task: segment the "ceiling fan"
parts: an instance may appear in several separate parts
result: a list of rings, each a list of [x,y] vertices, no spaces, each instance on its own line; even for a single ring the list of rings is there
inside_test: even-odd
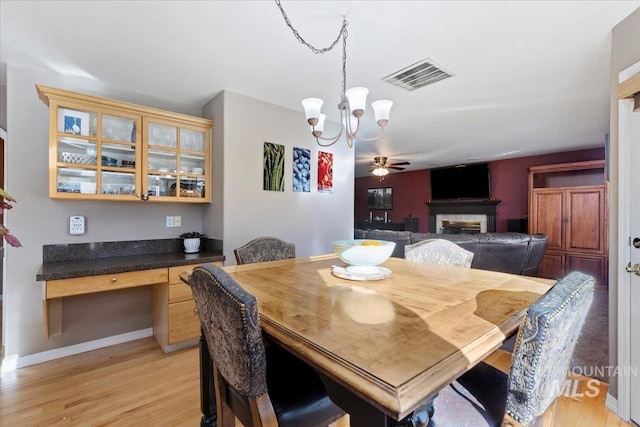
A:
[[[387,157],[381,156],[377,156],[379,157],[374,157],[374,161],[370,169],[373,175],[383,177],[389,173],[389,169],[398,170],[403,170],[406,168],[398,166],[403,166],[410,165],[410,162],[387,163]]]

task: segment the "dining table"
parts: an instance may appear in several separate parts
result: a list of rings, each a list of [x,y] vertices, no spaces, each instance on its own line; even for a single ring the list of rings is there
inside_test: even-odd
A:
[[[387,275],[350,275],[344,271],[345,264],[334,253],[283,260],[224,267],[225,271],[247,291],[257,298],[261,325],[267,339],[283,347],[313,367],[321,377],[331,399],[347,413],[352,427],[380,427],[422,425],[433,412],[432,404],[439,391],[501,346],[505,339],[517,331],[528,308],[555,284],[555,280],[476,269],[430,264],[391,257],[381,265]],[[203,409],[213,401],[211,384],[202,381]],[[201,351],[201,361],[209,357],[206,349]],[[215,404],[206,410],[215,412]]]

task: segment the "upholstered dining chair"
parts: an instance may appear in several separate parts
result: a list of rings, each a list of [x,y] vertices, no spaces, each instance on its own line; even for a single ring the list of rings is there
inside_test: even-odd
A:
[[[481,362],[440,392],[434,403],[435,413],[430,422],[430,426],[436,427],[541,425],[544,420],[543,414],[563,391],[574,349],[593,298],[594,277],[578,272],[572,272],[561,279],[535,303],[530,306],[524,320],[519,329],[508,375],[485,362]]]
[[[450,241],[443,239],[428,239],[416,243],[405,246],[405,259],[413,261],[417,261],[434,264],[449,265],[470,268],[474,255],[474,253],[465,249]]]
[[[279,238],[267,236],[263,236],[255,239],[234,250],[234,254],[238,265],[243,264],[253,263],[278,260],[282,259],[295,258],[295,244],[287,242]]]
[[[320,378],[312,368],[275,343],[265,346],[262,333],[256,298],[247,292],[221,268],[210,263],[194,269],[187,282],[192,290],[203,333],[213,362],[214,387],[217,410],[217,425],[221,427],[234,427],[236,416],[244,426],[278,426],[282,427],[317,426],[327,426],[346,414],[330,400]]]

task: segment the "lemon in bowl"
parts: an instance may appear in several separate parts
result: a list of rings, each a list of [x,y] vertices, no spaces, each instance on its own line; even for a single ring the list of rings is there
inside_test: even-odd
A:
[[[377,266],[387,261],[393,252],[396,243],[382,240],[366,239],[349,239],[345,240],[337,240],[331,243],[335,252],[342,261],[348,264],[347,270],[351,273],[371,273],[379,270]]]

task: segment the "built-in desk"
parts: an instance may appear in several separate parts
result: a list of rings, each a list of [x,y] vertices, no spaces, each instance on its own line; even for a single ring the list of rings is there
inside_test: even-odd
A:
[[[193,254],[184,254],[182,239],[157,240],[56,245],[44,245],[43,250],[43,264],[35,279],[44,282],[43,293],[43,309],[46,338],[63,333],[62,316],[62,298],[141,286],[154,286],[154,336],[165,352],[177,349],[176,345],[191,340],[196,340],[199,333],[199,322],[193,309],[189,311],[190,290],[177,283],[177,275],[182,271],[190,271],[193,267],[206,263],[222,264],[224,260],[220,244],[211,239],[203,239],[201,252]]]

